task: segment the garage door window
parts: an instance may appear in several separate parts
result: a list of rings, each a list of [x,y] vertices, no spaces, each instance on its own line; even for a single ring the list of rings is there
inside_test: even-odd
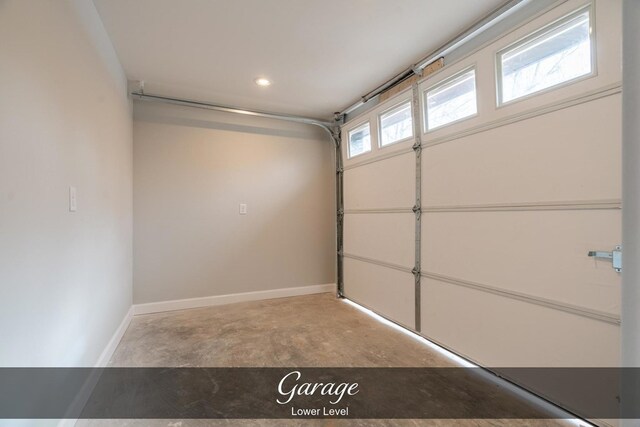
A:
[[[371,151],[371,143],[370,126],[368,122],[367,122],[350,131],[348,135],[349,135],[349,142],[348,146],[349,150],[349,159],[366,153]]]
[[[591,37],[590,8],[582,9],[535,33],[499,53],[497,58],[499,86],[498,103],[503,104],[593,73],[593,45]]]
[[[393,108],[386,112],[380,115],[379,121],[380,123],[380,146],[382,147],[390,145],[413,137],[413,126],[411,102],[410,101]]]
[[[477,114],[476,79],[475,69],[471,69],[465,71],[450,78],[425,92],[425,97],[424,102],[426,106],[425,117],[426,129],[430,131],[445,125],[459,121]]]

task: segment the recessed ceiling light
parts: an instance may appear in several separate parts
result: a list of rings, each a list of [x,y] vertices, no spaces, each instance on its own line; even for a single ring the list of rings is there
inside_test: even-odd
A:
[[[269,79],[261,77],[262,78],[257,78],[255,79],[255,83],[259,86],[265,87],[271,85],[271,81]]]

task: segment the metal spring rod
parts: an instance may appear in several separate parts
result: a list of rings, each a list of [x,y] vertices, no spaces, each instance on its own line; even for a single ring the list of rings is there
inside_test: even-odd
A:
[[[438,59],[444,56],[480,34],[490,28],[494,26],[515,12],[531,0],[510,0],[487,15],[462,32],[445,44],[432,52],[421,60],[407,68],[360,98],[362,99],[340,113],[346,116],[389,88],[413,75],[420,75],[423,69]]]

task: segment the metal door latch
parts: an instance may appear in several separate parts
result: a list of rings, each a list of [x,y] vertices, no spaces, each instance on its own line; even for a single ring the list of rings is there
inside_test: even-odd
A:
[[[622,268],[622,250],[621,246],[616,246],[613,251],[609,252],[599,251],[589,251],[587,256],[591,257],[605,259],[611,259],[613,268],[617,272],[621,272]]]

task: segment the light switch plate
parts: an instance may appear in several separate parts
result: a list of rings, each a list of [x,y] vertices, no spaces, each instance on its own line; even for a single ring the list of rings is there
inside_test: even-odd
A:
[[[77,210],[77,192],[76,187],[70,185],[69,190],[69,211],[72,212],[76,212]]]
[[[242,215],[246,215],[247,213],[247,204],[246,204],[243,203],[239,205],[239,214]]]

